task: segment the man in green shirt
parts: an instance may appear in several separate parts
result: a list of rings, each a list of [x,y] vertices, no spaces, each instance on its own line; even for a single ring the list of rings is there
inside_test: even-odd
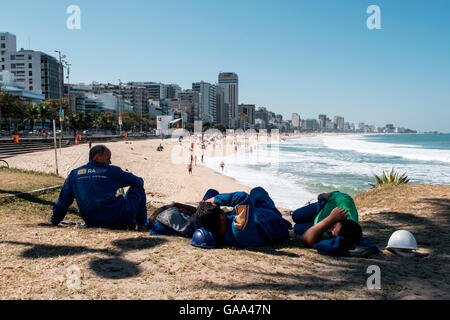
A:
[[[294,230],[296,234],[302,235],[302,241],[307,247],[311,247],[321,240],[339,236],[352,243],[358,244],[362,237],[362,231],[359,223],[357,210],[353,199],[347,194],[336,191],[336,192],[320,194],[317,202],[296,210],[292,214],[292,218],[295,223]]]

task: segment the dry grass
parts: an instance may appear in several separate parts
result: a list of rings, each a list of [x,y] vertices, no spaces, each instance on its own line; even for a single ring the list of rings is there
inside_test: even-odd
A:
[[[42,173],[37,173],[32,171],[28,171],[16,169],[12,169],[1,167],[0,170],[0,195],[12,194],[20,192],[28,192],[30,191],[62,184],[64,183],[64,179],[55,175]]]
[[[374,239],[383,247],[392,231],[403,227],[415,233],[421,249],[419,256],[412,258],[400,258],[384,252],[370,259],[328,257],[319,255],[313,250],[304,248],[296,236],[280,244],[247,250],[224,248],[213,250],[202,250],[189,245],[189,239],[177,237],[154,237],[144,233],[75,227],[38,227],[37,223],[48,220],[58,193],[54,192],[0,204],[0,299],[368,299],[418,298],[435,299],[450,298],[450,287],[448,278],[449,246],[450,186],[405,185],[396,187],[385,187],[356,196],[356,202],[361,213],[361,223],[366,235]],[[382,290],[366,289],[367,267],[374,264],[381,267]],[[80,288],[69,289],[71,275],[68,271],[74,264],[82,271]],[[74,205],[66,219],[80,222]]]

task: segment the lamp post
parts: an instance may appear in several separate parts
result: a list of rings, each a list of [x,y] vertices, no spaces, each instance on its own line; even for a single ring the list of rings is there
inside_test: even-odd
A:
[[[121,102],[121,85],[122,83],[120,79],[118,79],[119,81],[119,91],[118,102],[119,122],[120,132],[120,136],[122,136],[122,119]]]
[[[59,84],[60,104],[60,111],[59,109],[60,115],[60,132],[61,130],[59,142],[60,148],[60,154],[61,152],[61,143],[63,131],[63,120],[64,122],[63,115],[63,100],[62,95],[63,97],[62,88],[62,84],[64,80],[62,59],[66,58],[66,56],[62,55],[61,51],[57,50],[54,51],[59,54]]]
[[[65,60],[65,65],[67,69],[67,76],[68,92],[67,94],[68,98],[68,105],[70,109],[70,68],[71,64],[66,61]],[[76,111],[75,109],[74,111]]]

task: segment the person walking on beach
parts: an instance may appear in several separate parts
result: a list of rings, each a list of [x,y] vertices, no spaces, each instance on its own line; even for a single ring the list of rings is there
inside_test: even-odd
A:
[[[223,161],[221,161],[220,166],[223,174],[224,167],[225,165]]]
[[[118,229],[130,229],[138,231],[144,231],[147,218],[146,195],[144,188],[144,180],[116,166],[111,166],[111,152],[106,146],[96,145],[90,150],[88,164],[71,171],[60,193],[59,198],[53,209],[53,214],[51,218],[51,224],[57,226],[62,222],[69,208],[76,198],[80,214],[88,227],[98,227]],[[130,187],[126,194],[117,196],[117,191],[125,187]]]
[[[228,193],[220,194],[217,190],[209,189],[197,209],[194,220],[197,227],[206,229],[219,239],[219,242],[226,245],[242,247],[250,247],[262,245],[268,243],[272,244],[282,239],[289,237],[289,231],[292,227],[291,223],[283,218],[281,214],[268,194],[263,188],[258,187],[251,190],[250,194],[243,192]],[[225,213],[220,206],[233,207],[233,211],[229,213]]]
[[[336,192],[320,194],[317,202],[295,210],[292,214],[292,219],[295,223],[294,228],[295,233],[302,236],[302,241],[307,247],[311,247],[318,242],[322,240],[326,240],[333,238],[340,237],[354,244],[358,244],[362,237],[362,231],[358,219],[358,212],[354,202],[350,195],[336,191]]]

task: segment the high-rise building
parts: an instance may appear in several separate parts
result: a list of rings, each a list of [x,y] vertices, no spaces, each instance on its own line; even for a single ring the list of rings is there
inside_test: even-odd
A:
[[[218,85],[224,89],[225,95],[224,94],[225,99],[225,103],[229,104],[230,114],[230,120],[235,121],[238,116],[238,107],[239,103],[238,94],[238,89],[239,81],[237,73],[227,72],[225,73],[219,73]]]
[[[17,82],[23,84],[25,89],[44,94],[46,99],[57,99],[60,95],[60,83],[62,89],[63,83],[63,76],[59,61],[54,57],[39,51],[27,50],[22,49],[19,51],[6,53],[4,59],[4,68],[13,74]]]
[[[298,113],[292,113],[292,119],[291,117],[292,124],[291,124],[293,128],[299,128],[300,126],[300,117]]]
[[[304,121],[302,121],[303,127],[302,125],[302,129],[308,130],[311,131],[315,131],[319,129],[319,125],[317,120],[315,119],[307,119]]]
[[[225,99],[224,97],[225,93],[223,88],[219,86],[217,87],[216,96],[216,123],[221,124],[226,127],[228,128],[230,125],[230,116],[229,107],[227,103],[225,103]]]
[[[319,121],[319,125],[320,129],[324,130],[325,128],[326,130],[327,116],[324,114],[320,114],[318,117]]]
[[[253,104],[241,104],[238,106],[239,110],[239,114],[243,119],[245,121],[249,124],[252,125],[254,125],[254,121],[255,105]]]
[[[166,93],[166,99],[174,99],[178,98],[178,93],[181,92],[181,88],[179,85],[175,84],[167,84],[169,85],[165,85]]]
[[[150,95],[149,97],[148,91],[145,87],[136,85],[121,85],[120,90],[120,95],[125,99],[129,101],[133,107],[134,112],[135,112],[141,116],[149,116],[149,101]]]
[[[345,122],[344,121],[344,117],[339,116],[335,116],[334,119],[335,128],[340,131],[342,131],[344,130],[344,126]]]
[[[0,72],[6,69],[4,64],[7,52],[13,52],[17,51],[17,45],[16,36],[10,33],[6,32],[2,33],[0,33]]]
[[[200,100],[200,93],[196,91],[190,90],[184,90],[178,94],[178,97],[180,101],[189,102],[190,106],[189,114],[190,122],[201,120],[200,117],[200,112],[199,108]]]
[[[203,81],[192,84],[192,91],[199,92],[200,104],[200,117],[202,121],[215,123],[217,118],[216,113],[216,98],[217,86],[211,84]]]

